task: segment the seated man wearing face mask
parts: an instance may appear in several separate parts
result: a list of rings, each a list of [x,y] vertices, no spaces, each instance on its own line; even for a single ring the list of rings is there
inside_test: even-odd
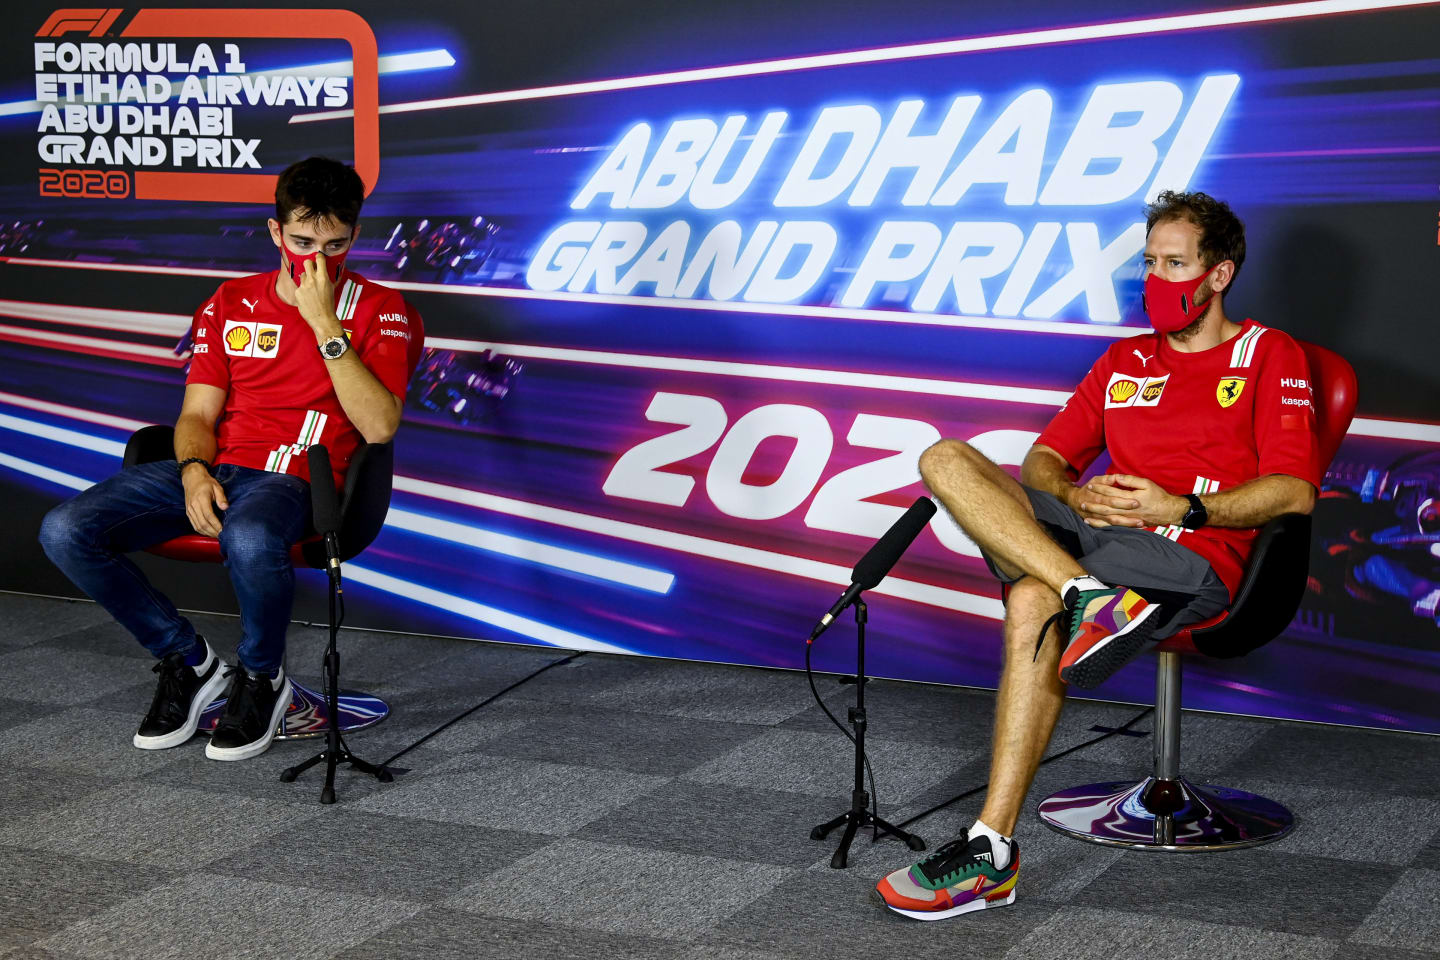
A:
[[[1310,513],[1320,482],[1315,417],[1306,355],[1288,335],[1249,320],[1237,324],[1226,315],[1224,299],[1245,260],[1244,227],[1227,205],[1201,193],[1164,192],[1147,209],[1145,307],[1156,332],[1116,342],[1102,355],[1032,447],[1021,468],[1021,483],[962,441],[942,440],[921,455],[921,473],[927,485],[984,552],[994,574],[1010,586],[1004,627],[1005,661],[998,693],[988,793],[979,818],[972,827],[928,857],[881,879],[876,891],[890,910],[919,919],[936,919],[1014,902],[1021,852],[1011,836],[1069,686],[1091,689],[1156,641],[1224,610],[1237,588],[1259,527],[1283,513]],[[1112,457],[1110,472],[1076,484],[1103,449]]]
[[[181,745],[193,736],[205,706],[225,695],[226,706],[207,748],[208,758],[242,760],[267,750],[292,696],[282,661],[295,584],[288,550],[311,525],[307,446],[326,444],[338,485],[360,442],[387,443],[399,427],[409,370],[408,344],[422,335],[397,293],[342,269],[356,235],[365,187],[354,169],[334,160],[313,157],[287,167],[276,181],[276,215],[267,225],[279,253],[279,270],[227,281],[193,314],[193,356],[175,434],[175,460],[135,465],[75,496],[46,515],[39,537],[49,558],[81,589],[103,606],[157,658],[158,686],[149,712],[132,739],[138,749],[159,749]],[[125,554],[178,536],[196,533],[218,538],[242,616],[236,667],[227,666],[167,597],[157,592]]]

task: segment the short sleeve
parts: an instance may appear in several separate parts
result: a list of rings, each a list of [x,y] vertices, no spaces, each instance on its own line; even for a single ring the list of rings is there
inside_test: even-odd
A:
[[[423,332],[413,328],[404,301],[398,293],[388,292],[377,300],[376,316],[364,328],[361,341],[355,344],[358,355],[369,371],[394,395],[402,398],[406,395],[411,367],[409,357],[412,341],[418,336],[423,338]]]
[[[207,384],[228,391],[230,387],[230,375],[228,359],[223,347],[223,336],[224,323],[222,301],[219,289],[210,300],[197,309],[193,316],[191,329],[193,337],[191,362],[186,384]]]
[[[1305,480],[1319,489],[1322,480],[1313,386],[1307,360],[1300,346],[1287,337],[1276,337],[1264,354],[1257,378],[1253,417],[1259,476],[1282,474]]]
[[[1107,350],[1095,363],[1067,402],[1053,418],[1036,441],[1052,449],[1063,457],[1079,477],[1105,448],[1103,412],[1103,392],[1110,375],[1110,355]]]

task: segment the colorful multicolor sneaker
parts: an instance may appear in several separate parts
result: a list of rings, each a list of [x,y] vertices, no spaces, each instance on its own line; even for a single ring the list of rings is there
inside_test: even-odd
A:
[[[1013,903],[1020,864],[1019,844],[1012,841],[1010,861],[1004,869],[995,869],[990,838],[983,836],[971,840],[966,830],[956,839],[942,846],[933,854],[908,867],[895,871],[878,882],[875,891],[888,909],[905,916],[926,921],[943,919],[960,914]]]
[[[1051,621],[1069,616],[1069,639],[1060,659],[1059,674],[1061,680],[1077,688],[1090,689],[1099,685],[1134,656],[1148,646],[1159,623],[1159,605],[1148,602],[1133,590],[1123,586],[1110,588],[1089,576],[1068,582],[1062,597],[1065,608],[1046,623],[1037,642],[1037,652]],[[1086,589],[1092,584],[1099,588]]]

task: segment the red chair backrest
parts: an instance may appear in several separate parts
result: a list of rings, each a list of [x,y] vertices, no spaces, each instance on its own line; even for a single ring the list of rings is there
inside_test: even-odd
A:
[[[1353,419],[1358,397],[1358,382],[1352,366],[1340,355],[1326,348],[1297,339],[1306,356],[1310,370],[1317,419],[1320,465],[1322,472],[1332,461]]]

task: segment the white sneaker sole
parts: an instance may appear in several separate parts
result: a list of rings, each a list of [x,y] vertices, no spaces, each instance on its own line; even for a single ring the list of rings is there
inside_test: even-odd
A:
[[[201,715],[209,705],[223,694],[226,684],[224,673],[227,666],[223,661],[218,663],[214,674],[197,692],[193,699],[185,725],[168,734],[152,737],[145,737],[137,732],[133,737],[132,742],[135,747],[144,750],[157,750],[170,748],[186,743],[195,735]]]
[[[220,748],[215,746],[213,741],[206,746],[206,756],[210,759],[224,761],[238,761],[248,759],[261,754],[268,750],[291,702],[293,693],[291,682],[287,676],[277,698],[266,733],[260,738],[248,744],[232,748]]]
[[[898,908],[886,903],[886,907],[896,913],[914,919],[924,921],[931,921],[944,919],[966,913],[1014,904],[1015,898],[1015,892],[1013,888],[1006,898],[1000,900],[990,901],[983,899],[973,901],[941,911],[915,911]]]

